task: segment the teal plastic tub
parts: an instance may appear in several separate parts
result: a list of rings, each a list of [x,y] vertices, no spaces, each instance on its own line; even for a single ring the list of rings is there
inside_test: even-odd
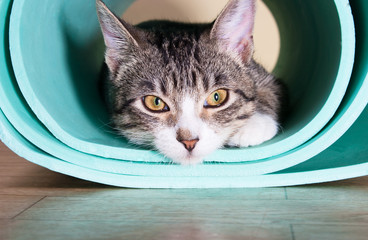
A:
[[[367,26],[368,2],[363,0],[348,1],[344,0],[308,1],[296,0],[274,1],[264,0],[274,16],[279,28],[281,40],[280,57],[273,73],[286,82],[290,91],[291,111],[281,133],[273,139],[257,147],[238,149],[221,149],[206,158],[205,163],[194,167],[174,165],[158,153],[129,145],[124,139],[117,138],[106,125],[108,121],[108,115],[98,94],[97,82],[99,69],[103,61],[104,46],[95,11],[94,1],[77,0],[71,1],[37,0],[31,2],[23,0],[0,0],[1,41],[0,90],[0,138],[12,150],[28,160],[52,170],[80,178],[112,185],[128,187],[245,187],[280,186],[329,181],[366,175],[368,171],[367,122],[368,112],[364,110],[368,100],[367,87],[368,53]],[[105,1],[117,13],[123,13],[133,1]]]

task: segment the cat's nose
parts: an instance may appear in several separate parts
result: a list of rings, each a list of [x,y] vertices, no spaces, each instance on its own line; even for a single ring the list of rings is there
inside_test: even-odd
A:
[[[179,141],[184,145],[186,149],[190,152],[195,148],[196,144],[199,140],[200,139],[194,139],[190,140],[185,140]]]

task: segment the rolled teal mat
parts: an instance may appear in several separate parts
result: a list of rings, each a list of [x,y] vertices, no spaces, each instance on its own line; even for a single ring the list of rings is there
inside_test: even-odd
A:
[[[205,164],[194,167],[186,167],[168,164],[158,153],[129,146],[126,142],[117,139],[103,126],[109,119],[97,95],[96,76],[103,57],[103,44],[95,14],[94,1],[90,3],[81,0],[67,1],[36,0],[31,3],[23,0],[8,1],[0,0],[1,34],[1,59],[0,74],[1,140],[15,152],[29,160],[58,172],[93,181],[120,186],[133,187],[243,187],[278,186],[328,181],[366,175],[368,158],[367,149],[366,112],[346,135],[339,139],[352,124],[363,110],[368,100],[367,87],[368,52],[367,31],[367,3],[363,1],[350,1],[353,15],[347,1],[265,1],[277,20],[281,36],[281,55],[274,74],[285,80],[292,92],[291,99],[293,110],[284,128],[284,132],[271,141],[258,147],[243,149],[222,149],[207,158]],[[132,1],[105,1],[122,13]],[[354,25],[356,30],[356,52]]]
[[[55,137],[70,147],[82,152],[103,157],[134,161],[166,161],[154,152],[142,151],[111,135],[110,130],[106,128],[108,117],[98,95],[97,87],[98,72],[103,61],[104,46],[97,19],[94,2],[88,4],[83,0],[68,1],[38,0],[34,1],[16,0],[13,6],[10,23],[10,44],[13,66],[18,84],[27,102],[37,117],[51,132]],[[289,0],[278,3],[275,7],[273,1],[267,1],[279,25],[281,37],[281,55],[275,74],[287,82],[291,95],[292,111],[281,135],[260,146],[246,149],[222,149],[209,156],[208,161],[232,162],[260,160],[273,157],[293,149],[307,142],[325,126],[332,117],[343,97],[348,85],[353,65],[355,44],[353,19],[346,1],[302,1]],[[122,12],[132,1],[111,0],[106,2],[111,6],[120,6],[115,12]],[[44,19],[48,19],[46,25]]]

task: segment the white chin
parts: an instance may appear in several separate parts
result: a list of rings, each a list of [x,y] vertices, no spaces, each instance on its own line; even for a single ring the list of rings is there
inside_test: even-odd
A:
[[[155,145],[158,150],[165,156],[170,159],[175,163],[183,165],[193,165],[202,163],[204,158],[213,152],[217,149],[223,145],[224,139],[206,126],[203,126],[200,133],[198,134],[200,139],[196,145],[192,152],[188,152],[184,147],[184,145],[176,140],[176,131],[172,128],[160,129],[156,134]]]
[[[210,147],[205,148],[203,145],[207,145],[202,141],[202,142],[198,142],[198,143],[196,147],[192,152],[188,152],[183,146],[181,143],[175,144],[166,144],[170,146],[168,146],[164,148],[159,149],[159,151],[174,162],[183,165],[194,165],[199,164],[203,162],[204,158],[216,150],[219,146],[215,145],[213,145]]]

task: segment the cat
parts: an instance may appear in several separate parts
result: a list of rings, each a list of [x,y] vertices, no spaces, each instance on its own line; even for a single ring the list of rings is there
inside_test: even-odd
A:
[[[106,46],[105,56],[104,91],[114,127],[120,134],[128,139],[131,143],[153,147],[175,163],[189,165],[200,164],[207,155],[224,146],[237,147],[246,147],[258,145],[272,138],[278,133],[285,89],[283,84],[253,59],[254,46],[253,35],[255,12],[255,0],[230,0],[213,23],[203,24],[195,24],[166,21],[150,21],[134,26],[124,21],[111,12],[101,0],[96,0],[97,13]]]

